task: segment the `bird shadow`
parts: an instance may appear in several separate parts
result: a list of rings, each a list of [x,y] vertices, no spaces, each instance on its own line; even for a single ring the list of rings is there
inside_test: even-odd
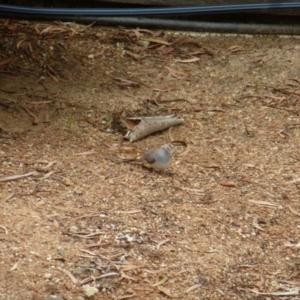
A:
[[[146,166],[143,166],[142,168],[155,175],[159,175],[165,177],[173,177],[174,175],[174,173],[170,171],[164,170],[160,170],[154,169],[150,167]]]

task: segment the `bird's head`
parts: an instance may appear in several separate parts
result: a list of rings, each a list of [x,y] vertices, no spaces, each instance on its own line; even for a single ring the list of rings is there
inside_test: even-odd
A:
[[[172,150],[170,146],[166,144],[167,145],[163,145],[161,148],[167,153],[171,155],[172,154]]]

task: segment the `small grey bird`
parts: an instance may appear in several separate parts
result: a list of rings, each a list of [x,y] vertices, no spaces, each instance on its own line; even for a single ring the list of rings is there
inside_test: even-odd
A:
[[[170,163],[172,158],[172,154],[173,152],[169,145],[163,145],[161,148],[157,149],[150,150],[145,153],[143,157],[143,160],[147,162],[148,165],[154,169],[165,169]]]

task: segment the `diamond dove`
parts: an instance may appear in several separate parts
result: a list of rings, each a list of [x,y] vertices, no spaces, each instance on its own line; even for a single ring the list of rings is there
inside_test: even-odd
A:
[[[143,160],[147,162],[148,165],[154,169],[162,169],[160,170],[167,168],[171,161],[172,157],[172,152],[173,152],[170,146],[168,145],[164,145],[158,149],[154,149],[147,151],[144,155]]]

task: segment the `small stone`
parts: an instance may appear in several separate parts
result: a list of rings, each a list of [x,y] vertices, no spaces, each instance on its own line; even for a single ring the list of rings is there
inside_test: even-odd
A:
[[[150,42],[148,41],[139,40],[138,43],[140,46],[144,47],[148,47],[150,44]]]
[[[81,189],[77,187],[76,188],[75,186],[74,191],[77,195],[83,195],[84,193],[85,192]]]
[[[76,233],[80,231],[79,230],[77,226],[71,226],[69,230],[71,234],[72,233]]]
[[[92,286],[88,285],[84,285],[82,288],[85,295],[88,297],[94,296],[97,292],[98,294],[98,289]]]
[[[65,252],[65,250],[63,249],[57,249],[57,254],[61,256],[64,256]]]
[[[77,268],[73,271],[73,275],[78,276],[86,273],[86,270],[81,268]]]

